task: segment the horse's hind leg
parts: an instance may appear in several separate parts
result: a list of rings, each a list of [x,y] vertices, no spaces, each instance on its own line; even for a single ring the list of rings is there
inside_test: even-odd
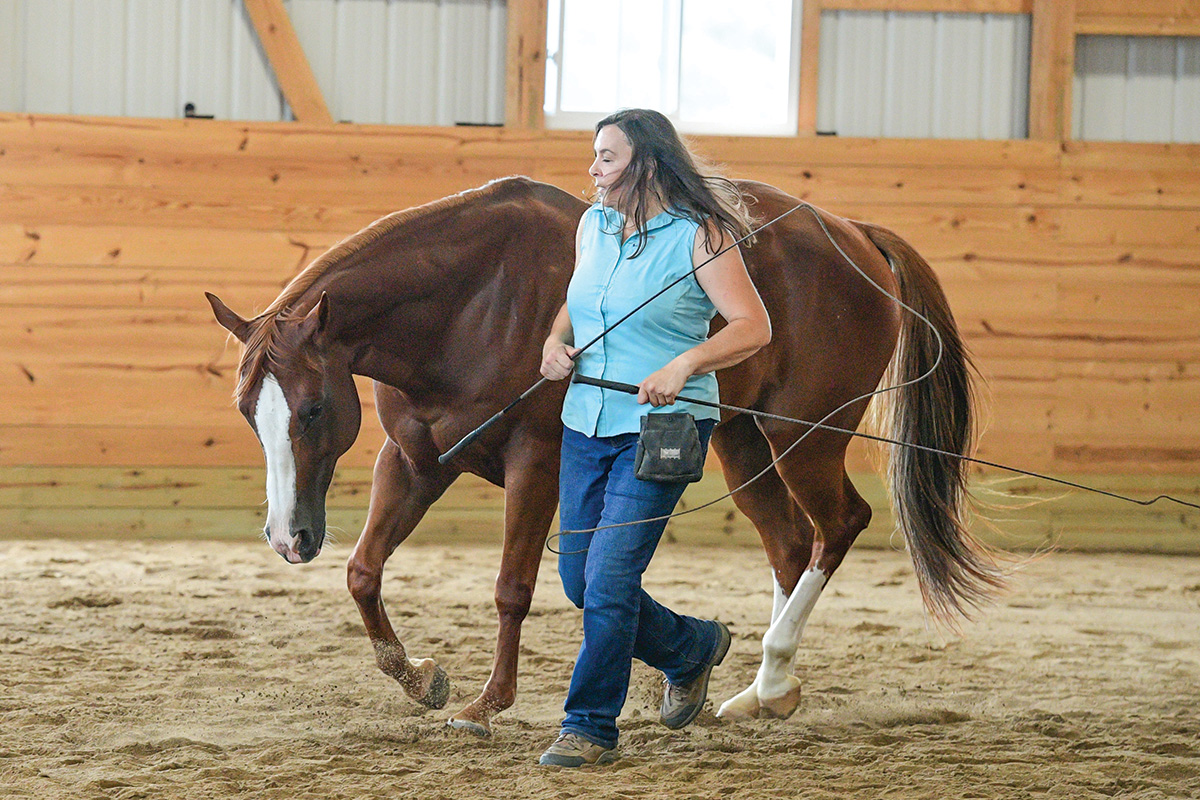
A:
[[[802,568],[810,559],[814,533],[811,523],[793,500],[777,472],[769,467],[773,457],[767,441],[749,416],[739,416],[725,422],[714,431],[713,444],[719,455],[726,481],[732,490],[767,469],[766,473],[733,496],[736,505],[752,521],[759,533],[772,568],[774,596],[771,623],[775,622],[783,610],[800,577]],[[723,704],[717,713],[724,717],[758,717],[761,712],[757,679],[749,687]]]
[[[374,649],[378,668],[400,683],[407,695],[428,707],[441,709],[449,698],[449,680],[432,659],[411,661],[391,625],[382,602],[381,589],[384,564],[396,547],[407,538],[433,501],[437,500],[458,474],[450,470],[436,475],[417,475],[395,442],[389,440],[382,448],[375,467],[367,522],[347,565],[348,588],[358,607]]]
[[[755,680],[760,716],[785,718],[795,711],[800,699],[800,681],[790,671],[805,624],[822,591],[857,536],[870,522],[871,509],[853,487],[844,469],[845,441],[817,432],[803,446],[776,466],[790,492],[814,524],[815,532],[812,550],[807,565],[781,611],[763,638],[763,661]]]

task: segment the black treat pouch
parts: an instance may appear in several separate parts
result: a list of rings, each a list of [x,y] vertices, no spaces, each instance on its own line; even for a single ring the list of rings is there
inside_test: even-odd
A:
[[[685,412],[647,414],[641,418],[641,426],[635,458],[635,475],[640,480],[663,482],[696,482],[702,478],[704,457],[696,424],[692,415]]]

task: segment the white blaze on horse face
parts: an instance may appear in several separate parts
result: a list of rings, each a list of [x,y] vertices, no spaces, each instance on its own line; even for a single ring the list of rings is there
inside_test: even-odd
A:
[[[255,412],[255,426],[264,451],[267,467],[266,487],[268,504],[267,529],[269,543],[278,552],[286,557],[288,551],[295,550],[291,529],[291,521],[296,505],[296,466],[289,434],[291,413],[283,392],[274,376],[268,373],[262,381]]]

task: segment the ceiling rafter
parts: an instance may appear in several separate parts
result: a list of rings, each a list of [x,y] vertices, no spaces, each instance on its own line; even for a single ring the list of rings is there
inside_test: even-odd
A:
[[[279,85],[297,121],[309,123],[332,123],[332,117],[282,0],[244,0],[244,4]]]

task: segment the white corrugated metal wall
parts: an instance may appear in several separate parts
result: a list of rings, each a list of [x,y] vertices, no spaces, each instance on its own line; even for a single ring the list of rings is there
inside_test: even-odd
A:
[[[179,117],[186,103],[194,103],[196,113],[229,119],[280,120],[290,116],[240,0],[0,0],[0,111],[166,117]],[[353,122],[450,125],[459,122],[500,124],[504,118],[505,0],[284,0],[334,118]]]
[[[182,116],[184,103],[193,102],[198,113],[241,119],[282,119],[286,109],[239,0],[181,0],[173,3],[160,0],[0,0],[0,53],[10,54],[0,58],[0,108],[13,111],[134,116]]]
[[[239,0],[0,0],[0,111],[180,117],[185,103],[195,103],[197,113],[247,120],[285,120],[289,114]],[[843,135],[984,138],[1021,138],[1026,133],[1029,31],[1028,16],[837,11],[822,17],[818,129]],[[418,124],[501,123],[504,115],[505,0],[284,0],[335,119],[369,123]],[[1086,36],[1078,38],[1073,125],[1077,139],[1200,142],[1200,38]]]
[[[1077,39],[1076,70],[1073,92],[1073,136],[1078,139],[1168,142],[1200,142],[1200,39],[1166,37],[1083,36]]]
[[[1027,134],[1030,24],[1028,15],[830,11],[822,14],[821,27],[817,130],[845,136],[891,137],[1022,138]]]
[[[491,124],[503,123],[505,90],[506,6],[504,0],[289,0],[288,5],[293,22],[334,119],[361,122],[449,125],[461,122]]]

